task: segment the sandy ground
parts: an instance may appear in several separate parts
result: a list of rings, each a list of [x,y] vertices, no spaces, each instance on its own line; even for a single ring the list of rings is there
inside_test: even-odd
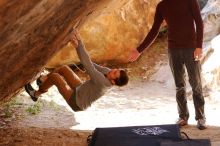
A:
[[[127,86],[122,88],[114,88],[97,101],[89,108],[85,111],[79,112],[73,112],[66,103],[55,88],[50,89],[48,93],[43,95],[37,103],[32,102],[31,100],[25,92],[20,93],[14,100],[0,107],[0,145],[14,145],[18,146],[41,145],[60,145],[64,146],[68,145],[79,146],[87,146],[86,138],[96,127],[115,127],[124,126],[147,125],[170,124],[174,124],[178,116],[177,111],[175,97],[175,88],[173,84],[173,80],[167,63],[166,52],[162,50],[159,57],[151,56],[151,58],[147,55],[145,55],[136,63],[126,66],[132,73],[131,80]],[[181,130],[186,132],[191,138],[210,138],[212,142],[212,146],[220,146],[220,120],[216,117],[220,112],[220,99],[218,99],[220,93],[216,92],[211,92],[205,91],[206,109],[207,123],[209,127],[208,129],[201,131],[196,128],[196,124],[193,104],[190,92],[188,94],[188,102],[190,113],[189,125],[181,129]],[[144,64],[143,63],[146,58],[149,60],[157,60],[156,65],[149,61]],[[37,114],[30,114],[35,112]]]

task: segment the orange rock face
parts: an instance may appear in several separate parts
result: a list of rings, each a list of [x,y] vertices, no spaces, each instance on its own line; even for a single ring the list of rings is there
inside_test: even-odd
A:
[[[93,11],[83,20],[78,28],[88,52],[93,61],[99,63],[112,63],[110,62],[119,63],[124,63],[128,62],[128,58],[132,49],[136,49],[151,27],[152,26],[155,10],[158,0],[153,0],[149,1],[143,0],[113,0],[109,3],[104,8],[97,9]],[[50,60],[46,66],[47,68],[51,68],[59,66],[65,64],[71,64],[80,62],[74,49],[69,43],[61,50]]]

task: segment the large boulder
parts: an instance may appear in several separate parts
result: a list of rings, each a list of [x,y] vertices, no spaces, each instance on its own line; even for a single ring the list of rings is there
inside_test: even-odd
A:
[[[213,39],[211,41],[211,47],[213,50],[209,57],[204,63],[202,67],[203,67],[203,73],[204,81],[207,87],[213,90],[219,90],[220,84],[220,57],[219,59],[220,53],[220,34]]]
[[[88,15],[86,19],[82,21],[81,25],[79,27],[79,31],[85,44],[87,50],[92,60],[98,63],[110,63],[115,62],[120,63],[124,63],[128,62],[128,57],[132,49],[136,48],[152,26],[155,10],[158,0],[153,0],[149,1],[145,0],[112,0],[110,4],[103,9],[97,9],[92,12]],[[65,64],[71,64],[79,62],[77,55],[74,48],[69,44],[61,50],[50,60],[46,66],[48,68],[53,68]]]
[[[209,0],[205,7],[203,9],[201,13],[202,13],[202,15],[204,23],[204,41],[209,41],[213,39],[214,37],[220,33],[220,0]]]
[[[68,34],[70,34],[72,27],[78,20],[88,15],[92,10],[100,8],[109,1],[103,0],[80,0],[76,1],[70,0],[56,0],[58,1],[50,0],[0,0],[0,71],[0,101],[4,99],[9,99],[27,83],[32,81],[54,54],[68,42]]]

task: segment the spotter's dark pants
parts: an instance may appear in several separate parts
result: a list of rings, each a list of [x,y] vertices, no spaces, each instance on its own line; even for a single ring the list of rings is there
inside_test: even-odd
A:
[[[195,110],[195,119],[197,120],[203,118],[205,118],[204,109],[204,105],[205,103],[204,98],[202,93],[201,74],[201,66],[200,61],[195,61],[194,58],[194,49],[168,49],[168,54],[170,67],[172,72],[176,87],[176,98],[178,109],[179,117],[182,118],[189,118],[189,113],[187,104],[186,93],[186,92],[185,76],[186,78],[185,69],[186,68],[188,74],[189,80],[189,82],[192,88],[193,95],[193,99]]]

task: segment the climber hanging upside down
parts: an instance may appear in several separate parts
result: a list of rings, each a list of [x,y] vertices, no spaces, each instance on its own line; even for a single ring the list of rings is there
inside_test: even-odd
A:
[[[80,111],[84,110],[88,107],[95,101],[99,98],[104,95],[106,91],[112,87],[113,85],[122,86],[127,84],[129,79],[125,70],[123,69],[108,69],[110,68],[100,66],[92,62],[86,51],[83,43],[78,32],[74,30],[72,38],[70,42],[75,47],[79,58],[86,71],[90,78],[88,81],[82,82],[78,76],[66,65],[60,67],[56,69],[47,75],[41,76],[37,79],[37,83],[40,89],[36,91],[30,84],[25,85],[25,90],[31,97],[33,101],[37,101],[40,95],[48,91],[48,89],[54,85],[58,88],[59,92],[64,98],[71,108],[75,111]]]

